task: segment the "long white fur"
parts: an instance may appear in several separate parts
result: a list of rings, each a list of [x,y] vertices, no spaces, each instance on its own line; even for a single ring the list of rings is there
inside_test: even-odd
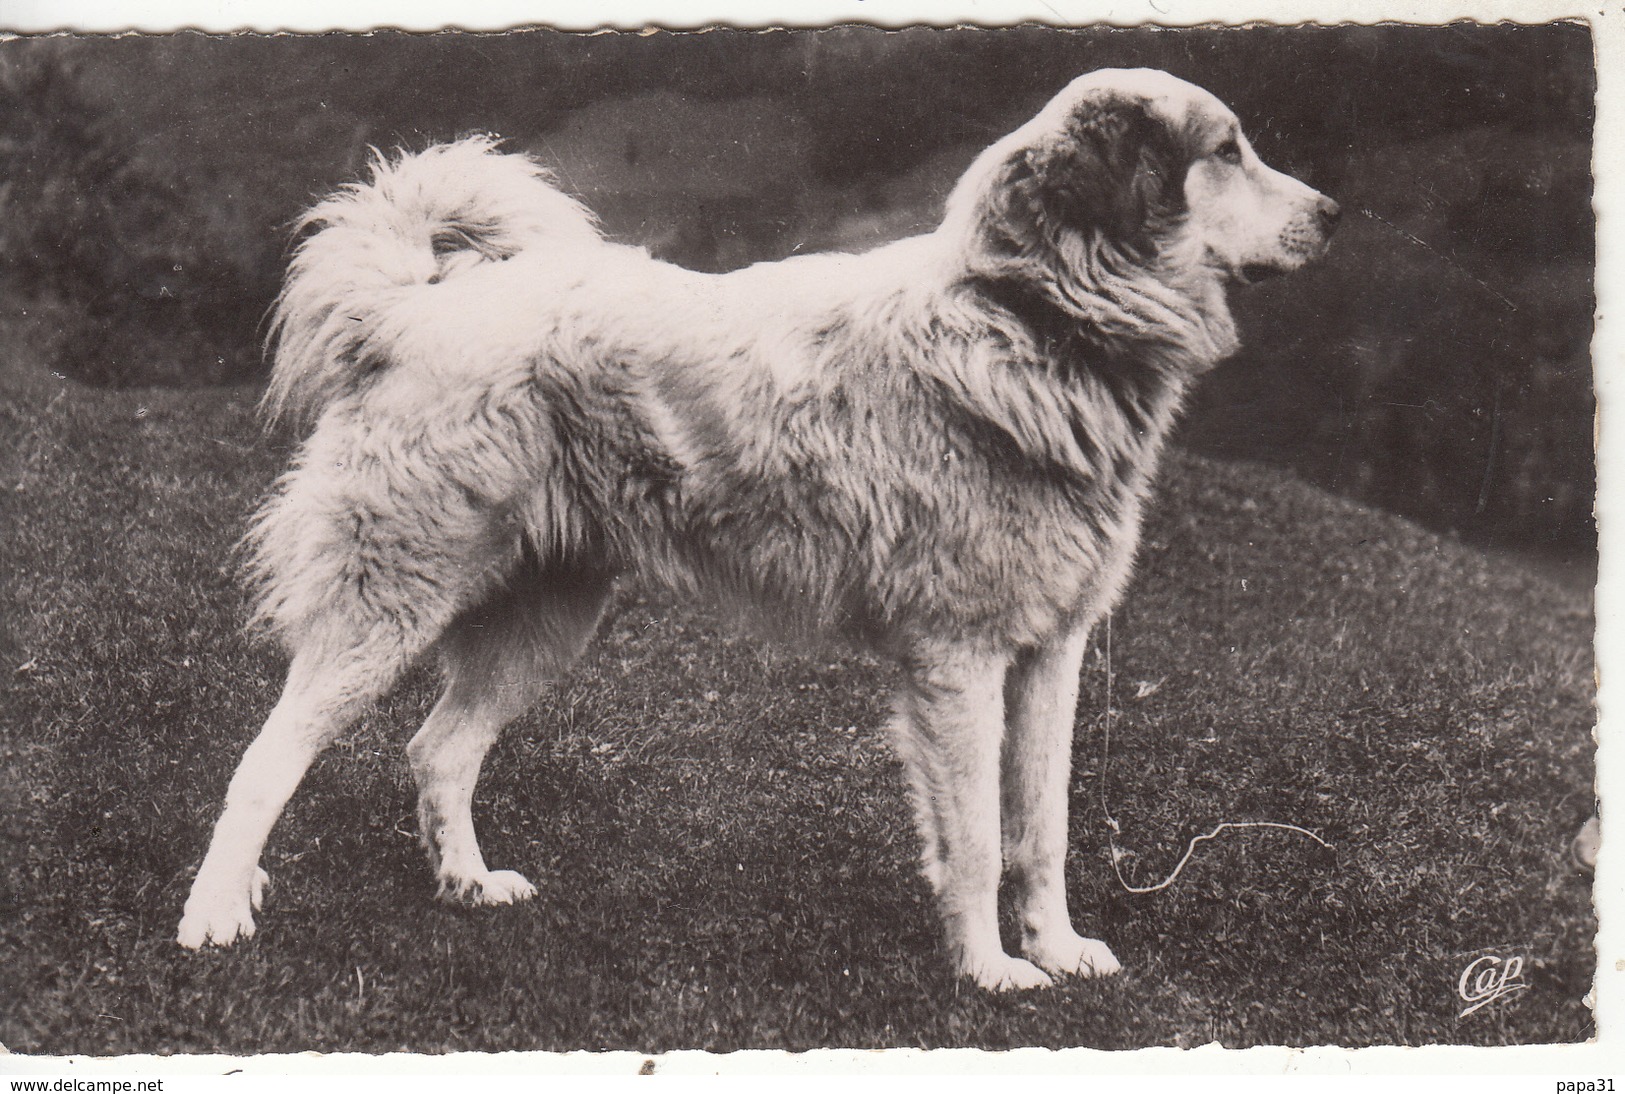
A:
[[[1237,133],[1233,117],[1209,95],[1164,73],[1097,72],[1072,83],[1036,119],[980,156],[955,191],[939,231],[860,255],[814,255],[718,275],[696,274],[602,240],[593,219],[535,163],[480,138],[372,163],[371,177],[314,208],[278,304],[269,410],[314,421],[310,435],[248,537],[263,619],[293,653],[285,693],[240,765],[178,929],[182,945],[225,944],[253,934],[264,839],[311,760],[414,660],[433,650],[447,671],[447,690],[410,747],[424,838],[445,897],[504,904],[536,892],[518,873],[489,870],[475,840],[470,804],[481,760],[501,729],[580,653],[620,572],[736,607],[780,630],[841,634],[898,659],[905,671],[892,728],[921,830],[924,874],[937,897],[955,966],[987,989],[1041,986],[1054,974],[1107,974],[1118,967],[1107,946],[1073,931],[1064,890],[1067,769],[1080,666],[1090,625],[1115,602],[1129,575],[1151,470],[1188,382],[1236,347],[1223,289],[1247,262],[1291,269],[1324,250],[1329,202],[1259,163],[1241,139],[1240,162],[1214,166],[1212,148]],[[1055,166],[1111,151],[1125,118],[1192,149],[1164,209],[1128,244],[1090,221]],[[1004,953],[995,921],[1001,871],[1014,889],[1024,957]]]

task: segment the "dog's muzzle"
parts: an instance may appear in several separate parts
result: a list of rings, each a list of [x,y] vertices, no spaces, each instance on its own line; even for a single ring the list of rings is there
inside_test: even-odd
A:
[[[1293,271],[1324,256],[1329,247],[1331,238],[1342,218],[1342,209],[1334,199],[1316,194],[1311,208],[1299,214],[1283,236],[1280,259],[1244,263],[1234,270],[1235,279],[1245,285],[1252,285]]]

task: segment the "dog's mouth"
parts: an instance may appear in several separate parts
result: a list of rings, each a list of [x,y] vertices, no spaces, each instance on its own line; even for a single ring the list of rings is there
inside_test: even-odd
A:
[[[1241,266],[1237,271],[1237,278],[1243,285],[1253,285],[1282,275],[1286,272],[1282,267],[1274,265],[1261,263],[1248,263]]]

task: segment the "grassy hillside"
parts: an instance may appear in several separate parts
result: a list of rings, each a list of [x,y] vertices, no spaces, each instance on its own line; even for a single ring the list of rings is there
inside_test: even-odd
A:
[[[1592,808],[1590,615],[1584,599],[1395,519],[1328,497],[1274,471],[1173,457],[1134,586],[1113,624],[1113,695],[1098,655],[1090,660],[1080,707],[1070,885],[1082,925],[1110,941],[1128,971],[1118,979],[993,1000],[954,983],[938,946],[894,761],[879,737],[885,669],[851,653],[768,649],[695,610],[628,596],[579,670],[503,741],[483,778],[477,812],[492,863],[524,870],[542,890],[531,906],[475,913],[438,906],[413,832],[411,787],[399,746],[426,711],[430,681],[419,675],[318,764],[274,834],[265,859],[274,885],[252,945],[185,956],[171,938],[232,766],[274,698],[282,666],[275,651],[247,642],[229,554],[248,510],[287,452],[255,431],[251,390],[91,392],[12,362],[1,373],[0,535],[0,748],[9,777],[0,781],[0,932],[9,989],[0,995],[0,1042],[25,1053],[743,1047],[1286,1044],[1570,1041],[1590,1036],[1590,883],[1567,862],[1566,841]],[[1111,879],[1101,790],[1122,825],[1123,869],[1136,884],[1162,878],[1193,835],[1222,820],[1277,819],[1317,831],[1334,850],[1284,832],[1240,832],[1205,846],[1173,887],[1134,897]],[[1478,955],[1523,956],[1529,989],[1461,1019],[1456,977]],[[1116,704],[1109,764],[1099,734],[1108,701]]]

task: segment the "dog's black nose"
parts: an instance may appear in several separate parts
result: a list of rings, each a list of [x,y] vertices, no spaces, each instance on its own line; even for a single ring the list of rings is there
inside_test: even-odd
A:
[[[1336,228],[1342,216],[1342,210],[1338,203],[1329,198],[1323,198],[1317,210],[1318,215],[1325,230],[1329,235]]]

